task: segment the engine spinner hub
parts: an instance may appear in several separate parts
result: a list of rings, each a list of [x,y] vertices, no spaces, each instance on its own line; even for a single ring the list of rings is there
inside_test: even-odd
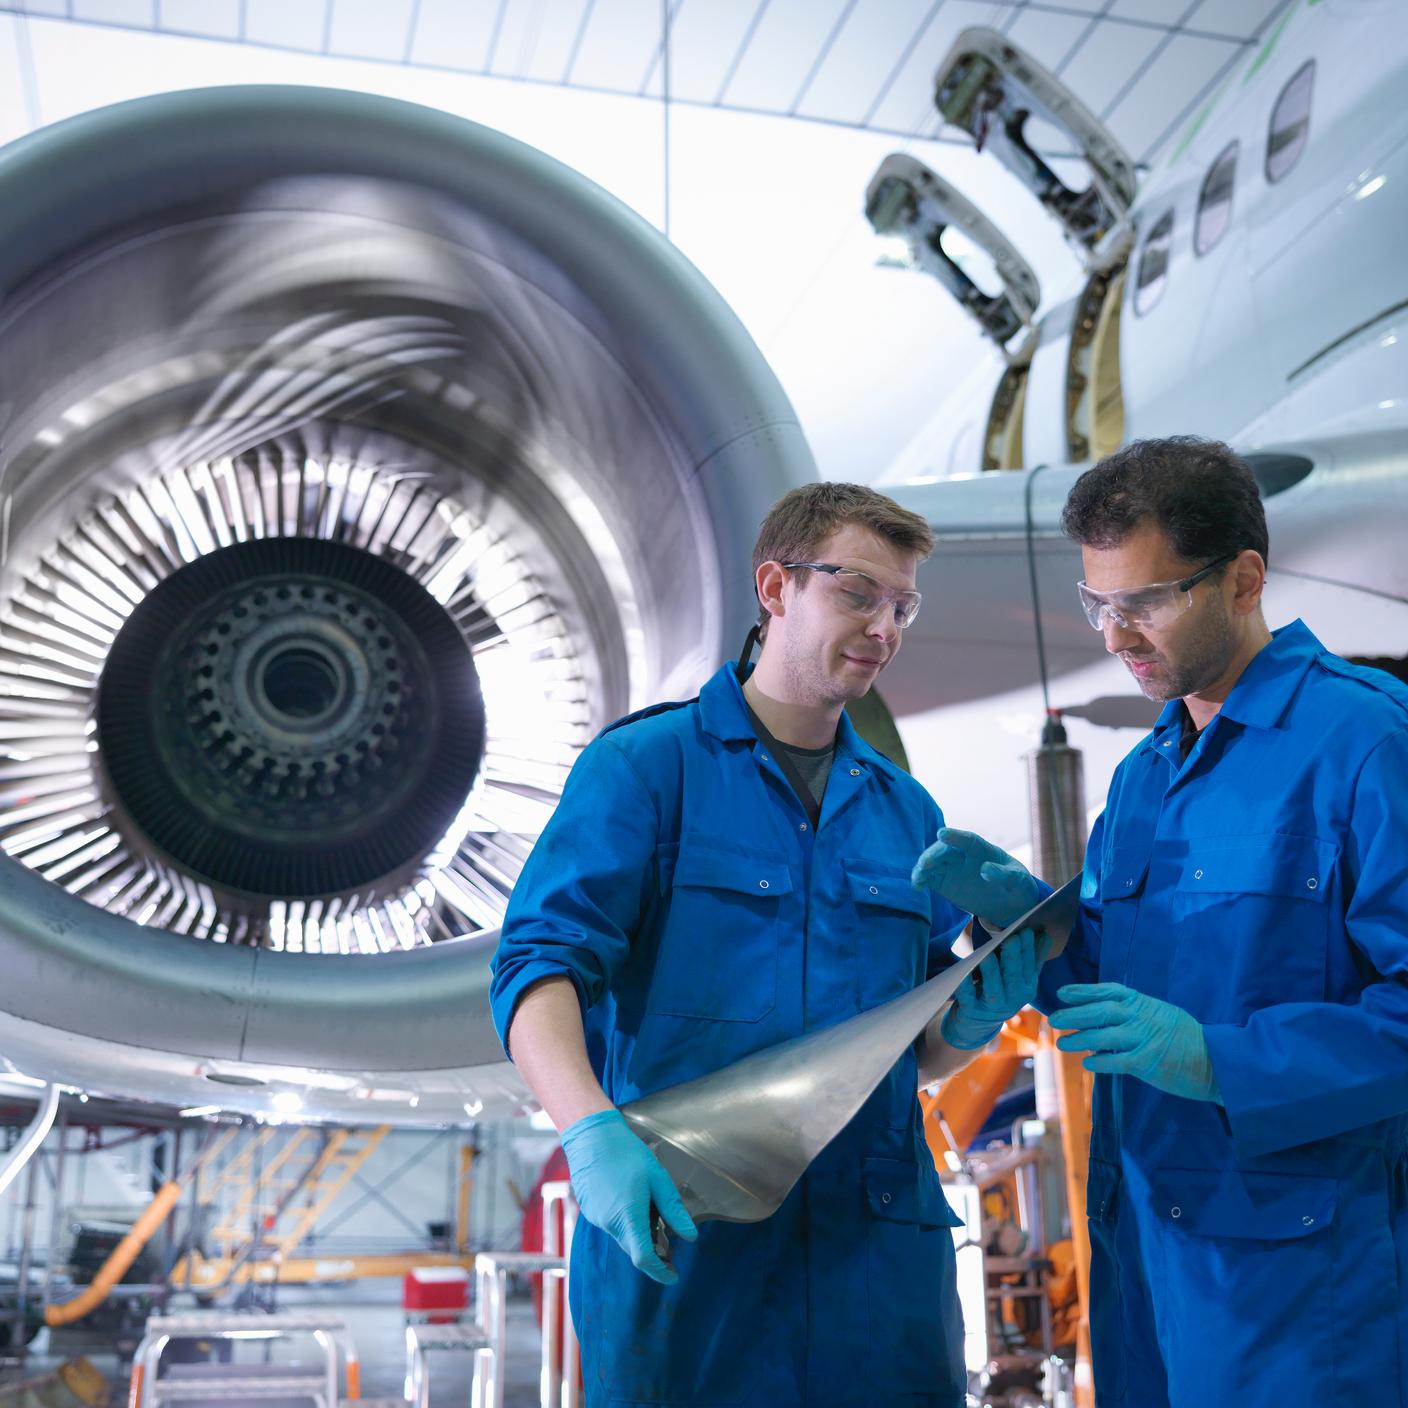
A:
[[[114,797],[130,824],[184,869],[229,892],[305,899],[372,887],[422,860],[450,829],[473,785],[484,748],[485,710],[469,646],[444,608],[412,577],[378,556],[346,544],[307,538],[271,538],[228,546],[189,563],[161,582],[134,610],[113,643],[98,689],[97,728],[100,752]]]

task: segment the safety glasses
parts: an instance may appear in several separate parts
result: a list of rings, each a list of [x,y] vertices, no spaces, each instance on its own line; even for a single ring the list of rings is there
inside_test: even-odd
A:
[[[1077,582],[1077,589],[1086,617],[1093,629],[1101,631],[1106,617],[1121,629],[1164,630],[1192,606],[1192,589],[1219,567],[1233,558],[1236,554],[1225,554],[1188,577],[1177,581],[1151,584],[1140,588],[1104,593],[1093,590],[1083,581]]]
[[[889,605],[893,604],[893,620],[900,630],[907,628],[916,618],[921,602],[921,594],[913,590],[895,591],[887,588],[863,572],[835,564],[816,562],[783,562],[782,566],[789,570],[807,570],[822,574],[834,601],[846,612],[860,619],[871,620]]]

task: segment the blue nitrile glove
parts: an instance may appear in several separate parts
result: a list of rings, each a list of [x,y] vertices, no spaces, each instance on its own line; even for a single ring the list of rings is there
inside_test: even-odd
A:
[[[998,847],[971,832],[946,827],[939,830],[937,841],[922,853],[912,871],[912,882],[916,887],[933,889],[953,905],[1001,929],[1013,922],[1038,902],[1041,896],[1037,882],[1021,864]]]
[[[950,1046],[963,1050],[973,1050],[984,1046],[1000,1031],[1006,1020],[1031,1003],[1036,996],[1038,971],[1050,947],[1050,937],[1043,932],[1038,941],[1035,931],[1029,928],[1014,934],[962,981],[940,1027],[940,1035]]]
[[[1071,1029],[1056,1042],[1060,1050],[1093,1053],[1081,1064],[1093,1072],[1132,1075],[1168,1093],[1188,1099],[1221,1102],[1221,1096],[1202,1028],[1192,1015],[1177,1006],[1115,983],[1067,984],[1057,994],[1064,1006],[1048,1015],[1051,1026],[1058,1030]]]
[[[560,1138],[581,1216],[613,1237],[640,1271],[665,1285],[677,1282],[678,1273],[659,1258],[652,1245],[650,1214],[652,1203],[673,1231],[690,1242],[698,1236],[695,1225],[669,1175],[616,1108],[588,1115],[570,1125]]]

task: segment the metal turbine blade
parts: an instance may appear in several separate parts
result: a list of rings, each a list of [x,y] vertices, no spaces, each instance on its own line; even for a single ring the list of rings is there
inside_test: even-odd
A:
[[[955,965],[905,995],[823,1030],[809,1033],[748,1056],[720,1070],[644,1097],[622,1108],[623,1116],[669,1172],[694,1220],[759,1221],[775,1212],[819,1152],[849,1123],[903,1053],[951,999],[961,980],[1011,935],[1031,926],[1052,936],[1052,957],[1063,949],[1079,908],[1080,880],[1077,876]]]

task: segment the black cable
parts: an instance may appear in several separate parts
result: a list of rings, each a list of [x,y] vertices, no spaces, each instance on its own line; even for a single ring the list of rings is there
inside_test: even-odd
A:
[[[1044,719],[1040,743],[1043,750],[1056,748],[1067,744],[1067,737],[1059,711],[1050,706],[1049,685],[1034,547],[1034,527],[1032,511],[1032,491],[1036,476],[1048,467],[1041,463],[1029,472],[1024,491],[1025,536],[1039,670],[1043,697]],[[1047,775],[1048,797],[1057,850],[1056,863],[1062,882],[1072,873],[1075,860],[1069,853],[1063,815],[1062,799],[1054,772]]]
[[[1036,476],[1048,467],[1044,463],[1036,466],[1028,473],[1024,493],[1025,536],[1030,586],[1034,617],[1035,635],[1044,709],[1048,720],[1051,714],[1047,669],[1034,548],[1034,528],[1032,512],[1032,491]]]
[[[751,627],[738,658],[735,668],[735,674],[741,685],[747,677],[749,664],[754,648],[758,645],[761,635],[761,623],[757,623]]]

